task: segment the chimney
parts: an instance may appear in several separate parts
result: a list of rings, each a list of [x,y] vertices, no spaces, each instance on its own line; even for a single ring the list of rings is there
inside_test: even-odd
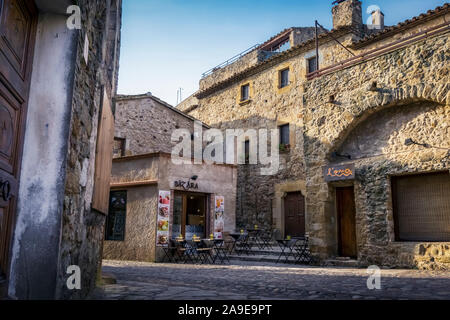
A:
[[[367,27],[370,27],[370,29],[384,29],[384,14],[378,9],[372,12],[372,25]]]
[[[337,4],[332,8],[333,24],[333,28],[336,29],[340,27],[347,26],[352,26],[358,29],[362,29],[363,25],[362,18],[362,5],[361,1],[357,0],[338,0],[338,1],[333,2]]]

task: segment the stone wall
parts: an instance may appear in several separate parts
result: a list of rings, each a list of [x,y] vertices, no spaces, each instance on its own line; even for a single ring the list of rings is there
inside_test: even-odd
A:
[[[92,196],[94,181],[98,118],[100,103],[102,99],[102,87],[110,99],[115,95],[117,71],[120,34],[121,0],[98,0],[92,1],[78,0],[82,13],[82,28],[79,33],[76,57],[76,69],[73,88],[73,93],[67,157],[65,192],[62,211],[62,225],[56,295],[58,299],[75,299],[84,298],[95,288],[96,280],[101,262],[101,252],[104,235],[105,216],[91,208]],[[81,269],[81,290],[68,290],[66,286],[67,275],[66,270],[69,265],[78,265]],[[88,65],[84,62],[83,54],[84,42],[86,34],[90,41]],[[117,17],[115,25],[107,16]]]
[[[390,187],[390,175],[448,170],[448,149],[450,102],[448,78],[448,33],[424,40],[374,59],[305,83],[305,114],[304,149],[307,177],[307,227],[311,235],[313,252],[324,258],[337,255],[336,230],[334,204],[334,185],[324,182],[322,166],[339,163],[329,156],[334,150],[351,154],[356,166],[356,177],[355,184],[358,260],[362,265],[375,264],[397,267],[448,268],[448,243],[405,243],[395,242]],[[404,140],[410,137],[431,144],[432,148],[409,147],[404,145]],[[328,103],[329,95],[335,95],[335,103]],[[368,90],[375,81],[377,90]]]
[[[284,226],[283,197],[285,192],[302,191],[305,195],[305,174],[303,160],[303,84],[306,80],[307,68],[307,59],[314,56],[316,51],[312,48],[306,47],[292,58],[282,59],[271,64],[253,75],[248,76],[199,100],[199,106],[188,113],[215,128],[226,129],[258,129],[263,128],[276,129],[279,125],[289,123],[291,146],[290,151],[280,153],[280,170],[275,176],[260,176],[260,165],[253,165],[239,166],[238,172],[237,209],[237,221],[238,227],[246,227],[258,224],[268,229],[277,228],[284,235]],[[350,57],[349,53],[336,43],[329,40],[321,40],[320,55],[320,63],[324,67]],[[251,87],[250,102],[246,104],[239,104],[240,85],[249,82]],[[290,68],[290,85],[285,88],[279,89],[279,71],[288,67]],[[350,43],[354,35],[345,35],[339,38],[342,43]]]
[[[280,170],[275,176],[261,176],[260,171],[261,165],[253,165],[239,166],[238,172],[237,209],[237,227],[244,227],[252,226],[256,223],[271,230],[273,223],[279,227],[281,213],[279,211],[273,222],[275,184],[287,181],[299,181],[299,192],[301,183],[304,178],[304,170],[302,156],[303,150],[302,141],[303,123],[301,110],[302,104],[302,97],[299,77],[306,74],[306,60],[294,58],[246,79],[242,83],[250,81],[252,89],[249,104],[239,105],[240,83],[236,83],[225,89],[214,93],[200,101],[199,107],[194,110],[189,114],[216,128],[223,129],[258,129],[263,128],[276,129],[279,124],[290,123],[290,131],[291,148],[289,152],[282,153]],[[278,71],[286,67],[291,67],[291,84],[288,88],[278,89]]]
[[[116,99],[115,136],[126,139],[126,155],[132,155],[159,152],[163,152],[170,153],[175,143],[171,143],[171,136],[173,131],[177,129],[187,129],[191,132],[194,132],[194,119],[185,115],[169,106],[155,97],[143,95],[134,97],[120,96]]]
[[[447,58],[444,50],[436,48],[446,45],[446,36],[437,41],[435,49],[429,51],[423,42],[406,45],[410,53],[416,51],[414,59],[406,56],[389,53],[378,59],[379,63],[374,65],[373,59],[365,62],[362,58],[349,69],[334,72],[315,80],[307,80],[307,59],[315,56],[314,41],[280,54],[239,75],[229,74],[219,86],[200,92],[198,106],[188,113],[215,128],[274,128],[283,123],[291,123],[291,151],[281,155],[282,168],[277,176],[260,176],[257,165],[238,166],[237,213],[238,226],[243,227],[256,223],[277,228],[283,233],[283,196],[285,192],[300,191],[305,194],[307,189],[312,189],[307,194],[306,220],[307,228],[314,235],[312,241],[316,251],[324,257],[335,254],[337,244],[335,218],[316,214],[317,210],[334,210],[333,190],[317,184],[325,156],[315,154],[331,143],[329,135],[336,134],[345,123],[355,118],[355,114],[366,107],[369,100],[380,105],[390,104],[394,99],[402,100],[405,93],[411,91],[413,84],[420,93],[431,78],[440,77],[436,88],[426,86],[433,96],[445,95],[448,89],[443,87],[442,80],[447,70],[444,62]],[[334,37],[352,51],[353,55],[327,35],[319,39],[319,56],[320,68],[337,67],[344,61],[382,46],[386,46],[439,25],[448,20],[448,9],[420,19],[414,19],[414,23],[400,25],[374,40],[359,43],[363,30],[369,31],[367,27],[362,25],[360,1],[349,0],[338,5],[333,11],[339,30],[333,30]],[[278,72],[287,66],[291,72],[291,84],[286,88],[278,89]],[[250,83],[250,101],[243,104],[239,99],[241,84]],[[368,90],[375,82],[379,89],[375,92]],[[303,158],[307,155],[310,162],[306,170]],[[360,25],[360,30],[345,28],[351,25]],[[348,132],[341,131],[339,139],[343,139]],[[431,72],[430,65],[432,61],[436,65]],[[306,174],[316,176],[306,180]],[[335,122],[327,123],[332,115]],[[343,93],[348,102],[341,101]],[[352,110],[345,105],[355,105]],[[334,97],[335,103],[328,102]],[[329,131],[323,129],[325,125]],[[304,127],[306,121],[309,125]],[[312,170],[312,165],[317,171]]]
[[[336,5],[332,8],[333,22],[333,28],[337,29],[344,26],[353,26],[361,28],[363,24],[362,17],[362,5],[361,1],[357,0],[348,0]]]

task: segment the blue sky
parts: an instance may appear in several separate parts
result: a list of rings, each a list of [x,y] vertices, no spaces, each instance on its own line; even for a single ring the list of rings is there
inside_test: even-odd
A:
[[[119,94],[137,94],[149,92],[173,105],[176,105],[178,88],[183,88],[182,95],[184,99],[198,89],[198,82],[202,73],[256,44],[261,43],[282,30],[289,27],[313,26],[315,18],[326,28],[331,29],[332,25],[331,7],[332,0],[245,0],[123,0],[123,18],[119,86]],[[385,15],[385,25],[393,25],[444,4],[445,0],[363,0],[363,20],[366,21],[369,16],[366,12],[368,5],[378,5]]]

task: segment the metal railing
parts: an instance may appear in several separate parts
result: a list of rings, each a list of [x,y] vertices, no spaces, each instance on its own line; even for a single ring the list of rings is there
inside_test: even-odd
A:
[[[235,56],[222,63],[211,69],[207,71],[202,74],[202,78],[204,78],[216,71],[231,64],[240,59],[240,58],[256,49],[256,48],[260,46],[260,44],[257,44],[253,46]]]

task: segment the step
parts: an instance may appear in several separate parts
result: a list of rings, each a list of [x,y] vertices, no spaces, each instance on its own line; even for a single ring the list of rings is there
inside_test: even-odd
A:
[[[228,256],[230,260],[240,261],[257,262],[267,262],[274,263],[278,262],[279,254],[273,255],[275,254],[269,255],[260,255],[252,254],[248,255],[244,254],[239,255],[233,254]],[[293,257],[289,257],[287,261],[286,262],[286,257],[282,256],[279,262],[281,264],[286,263],[291,264],[295,263],[295,259]]]
[[[334,266],[347,267],[351,267],[355,268],[360,267],[359,261],[358,260],[350,259],[334,258],[332,259],[328,259],[323,262],[323,265],[326,266]]]

